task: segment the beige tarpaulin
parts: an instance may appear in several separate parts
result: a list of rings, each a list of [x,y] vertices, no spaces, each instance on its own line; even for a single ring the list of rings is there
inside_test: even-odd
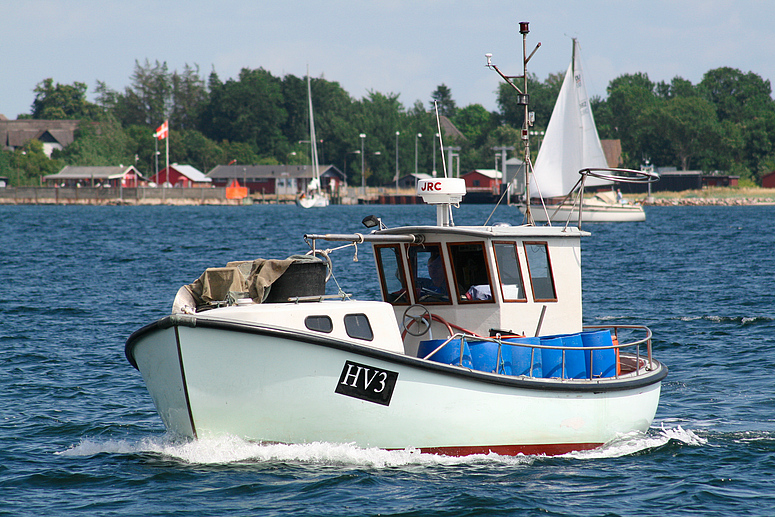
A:
[[[250,297],[255,303],[262,303],[266,298],[273,282],[283,275],[290,265],[300,259],[294,257],[285,260],[271,259],[258,259],[251,261],[229,262],[226,267],[208,268],[196,281],[181,288],[173,304],[173,312],[190,312],[186,308],[192,310],[218,302],[226,302],[230,296],[234,299]]]

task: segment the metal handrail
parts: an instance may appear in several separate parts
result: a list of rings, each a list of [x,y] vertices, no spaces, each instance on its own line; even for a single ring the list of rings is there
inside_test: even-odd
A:
[[[498,354],[496,360],[496,374],[502,365],[501,347],[504,343],[510,346],[531,347],[531,363],[530,374],[532,378],[535,349],[561,350],[562,354],[562,364],[561,379],[565,380],[565,351],[619,350],[625,348],[635,347],[635,355],[636,359],[635,372],[636,377],[641,374],[641,353],[640,348],[645,342],[647,351],[647,361],[644,365],[647,372],[654,369],[652,350],[652,332],[648,327],[641,325],[590,325],[582,327],[584,330],[593,329],[604,329],[613,330],[617,343],[606,346],[586,346],[582,347],[562,346],[522,343],[510,341],[506,342],[500,334],[493,337],[476,336],[466,333],[454,333],[433,350],[421,358],[427,360],[455,339],[460,339],[460,356],[457,366],[463,366],[463,353],[466,340],[480,342],[484,341],[498,343]],[[620,329],[642,330],[646,332],[646,337],[627,343],[618,343],[618,334]],[[598,380],[593,378],[593,365],[594,358],[590,354],[589,376],[584,380]],[[618,368],[614,375],[617,380],[620,376]]]

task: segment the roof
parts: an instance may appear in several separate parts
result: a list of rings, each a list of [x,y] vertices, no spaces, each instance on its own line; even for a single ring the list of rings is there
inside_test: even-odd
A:
[[[502,172],[498,170],[492,169],[476,169],[461,176],[465,176],[477,173],[488,178],[500,180],[502,177]]]
[[[66,166],[58,173],[45,176],[44,180],[60,180],[71,179],[75,180],[82,179],[98,179],[102,180],[109,179],[117,179],[122,177],[131,172],[136,174],[142,176],[134,166]]]
[[[453,140],[460,140],[464,141],[467,140],[461,131],[445,116],[439,116],[439,124],[445,135]]]
[[[218,165],[206,174],[209,178],[221,180],[222,178],[227,180],[235,178],[239,179],[248,178],[253,180],[260,179],[271,179],[283,177],[288,178],[313,178],[313,170],[311,165]],[[332,165],[319,165],[319,172],[321,177],[330,177],[334,176],[344,179],[344,174]]]
[[[212,179],[194,167],[189,165],[184,165],[174,164],[169,166],[169,168],[176,171],[180,174],[186,177],[193,182],[212,182]],[[163,172],[168,168],[166,167],[158,172],[161,177]]]
[[[79,120],[51,120],[23,119],[21,120],[0,120],[0,148],[13,147],[18,147],[22,146],[32,139],[42,139],[47,133],[54,140],[64,147],[70,144],[74,141],[74,134],[80,122]]]
[[[618,168],[623,163],[622,156],[621,140],[617,139],[607,139],[600,141],[603,149],[607,164],[609,168]]]

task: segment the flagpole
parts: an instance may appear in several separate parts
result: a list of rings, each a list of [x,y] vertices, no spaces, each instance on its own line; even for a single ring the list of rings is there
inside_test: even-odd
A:
[[[165,120],[165,125],[167,126],[166,139],[166,160],[167,166],[166,171],[167,171],[166,175],[166,179],[168,183],[169,175],[169,129],[168,120]]]

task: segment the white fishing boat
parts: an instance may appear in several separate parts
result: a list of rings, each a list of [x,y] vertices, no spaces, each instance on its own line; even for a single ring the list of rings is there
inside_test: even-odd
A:
[[[628,203],[614,194],[612,190],[602,192],[590,199],[581,200],[585,188],[612,185],[612,181],[591,175],[586,177],[582,188],[578,171],[585,169],[605,171],[607,175],[615,174],[618,181],[628,181],[622,170],[610,169],[599,138],[586,89],[578,42],[574,37],[571,63],[567,70],[542,143],[534,167],[533,179],[530,186],[531,209],[533,220],[539,222],[555,221],[618,222],[644,221],[646,216],[643,207],[636,203]],[[526,208],[523,203],[519,209],[525,214]]]
[[[597,447],[627,433],[648,430],[654,418],[667,368],[652,356],[652,333],[647,327],[630,325],[583,326],[580,239],[588,234],[577,227],[487,225],[455,226],[452,212],[466,193],[462,178],[431,178],[418,181],[417,194],[436,207],[436,224],[391,228],[373,215],[362,220],[369,232],[349,234],[306,234],[307,253],[286,259],[241,261],[206,270],[198,280],[180,288],[170,314],[134,332],[125,343],[126,358],[139,370],[167,431],[189,439],[230,435],[264,443],[332,442],[387,449],[409,449],[449,455],[488,454],[558,454]],[[326,295],[326,280],[344,262],[331,258],[351,250],[355,257],[363,244],[372,245],[381,300],[357,300],[341,291]]]
[[[308,69],[307,71],[308,100],[309,110],[310,132],[311,158],[313,173],[313,178],[307,185],[304,191],[299,194],[296,199],[297,206],[304,208],[325,207],[329,205],[329,197],[321,190],[318,158],[317,145],[311,90],[311,81]]]

